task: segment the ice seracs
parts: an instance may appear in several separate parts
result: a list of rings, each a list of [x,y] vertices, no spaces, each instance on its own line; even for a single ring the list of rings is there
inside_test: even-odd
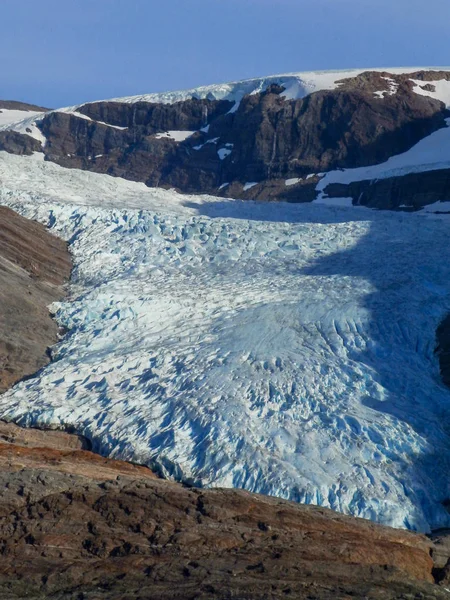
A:
[[[25,158],[0,153],[0,201],[41,222],[69,241],[75,264],[69,299],[51,308],[69,333],[53,351],[54,363],[0,398],[0,416],[27,425],[70,427],[93,440],[95,449],[107,455],[149,464],[166,475],[207,486],[233,486],[324,506],[396,526],[425,530],[450,524],[450,519],[441,502],[450,496],[449,470],[450,464],[450,392],[440,383],[438,362],[434,352],[436,327],[450,308],[450,262],[448,255],[448,221],[419,216],[339,207],[242,202],[205,196],[189,197],[108,176],[65,169],[34,156]]]

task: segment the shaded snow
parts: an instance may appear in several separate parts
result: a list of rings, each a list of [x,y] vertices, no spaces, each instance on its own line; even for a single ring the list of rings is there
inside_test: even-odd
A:
[[[450,168],[450,119],[446,119],[447,126],[437,131],[419,142],[408,151],[392,157],[383,163],[371,166],[327,172],[317,185],[316,189],[323,194],[326,187],[333,183],[348,184],[352,182],[379,179],[383,179],[421,172]]]
[[[71,332],[54,350],[53,363],[0,398],[0,416],[29,425],[72,426],[104,454],[158,466],[165,474],[211,486],[234,486],[328,507],[397,526],[424,529],[450,525],[450,517],[439,502],[450,495],[450,392],[440,384],[435,347],[435,327],[450,308],[450,262],[448,254],[448,223],[408,214],[375,212],[356,208],[230,201],[207,196],[191,197],[97,174],[65,169],[35,157],[26,158],[0,153],[0,200],[29,217],[48,223],[53,231],[69,240],[75,266],[69,299],[53,306],[59,322]]]
[[[320,197],[312,202],[315,204],[319,204],[333,206],[338,206],[353,207],[353,198],[329,198],[318,196]]]
[[[233,150],[234,144],[233,144],[227,143],[224,148],[220,148],[217,152],[218,155],[221,160],[223,160],[229,156],[232,152]]]

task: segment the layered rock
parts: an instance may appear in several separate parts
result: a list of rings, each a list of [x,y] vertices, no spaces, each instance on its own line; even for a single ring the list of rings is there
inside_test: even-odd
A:
[[[444,591],[433,583],[432,543],[424,537],[337,514],[327,510],[234,490],[199,490],[156,479],[148,469],[101,458],[81,448],[84,440],[63,433],[26,431],[0,423],[0,481],[3,491],[0,497],[0,598],[101,598],[216,599],[238,597],[244,599],[268,598],[329,599],[359,598],[384,599],[417,598],[438,599],[446,597]],[[445,562],[446,548],[440,545],[439,561]],[[41,448],[42,442],[52,448]]]
[[[426,206],[450,198],[450,169],[438,169],[432,171],[413,173],[401,176],[382,179],[358,181],[347,184],[330,184],[324,190],[329,198],[351,197],[354,204],[372,208],[417,210]]]

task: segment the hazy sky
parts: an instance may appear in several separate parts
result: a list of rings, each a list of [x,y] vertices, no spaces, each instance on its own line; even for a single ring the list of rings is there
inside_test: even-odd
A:
[[[450,0],[26,0],[1,0],[1,18],[0,53],[2,60],[0,83],[0,98],[24,100],[52,107],[117,96],[184,88],[263,75],[305,70],[379,66],[450,65]]]

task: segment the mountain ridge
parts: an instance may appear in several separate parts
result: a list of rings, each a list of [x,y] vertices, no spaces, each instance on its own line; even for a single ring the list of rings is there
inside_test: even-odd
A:
[[[183,193],[207,193],[221,196],[254,199],[276,199],[300,202],[319,200],[325,195],[317,187],[325,173],[380,164],[409,151],[440,129],[446,129],[450,103],[450,71],[420,70],[395,68],[391,70],[316,72],[274,76],[163,94],[152,94],[86,103],[33,116],[21,122],[0,126],[0,148],[18,154],[35,152],[40,142],[46,158],[62,166],[103,173],[145,183],[150,186],[173,188]],[[440,200],[441,188],[416,197],[414,188],[399,176],[389,178],[390,192],[400,186],[411,199],[410,209],[416,210]],[[401,202],[384,202],[380,195],[369,196],[348,186],[339,190],[340,197],[351,197],[353,202],[380,208],[401,208]],[[336,195],[330,187],[326,196],[332,198]]]

